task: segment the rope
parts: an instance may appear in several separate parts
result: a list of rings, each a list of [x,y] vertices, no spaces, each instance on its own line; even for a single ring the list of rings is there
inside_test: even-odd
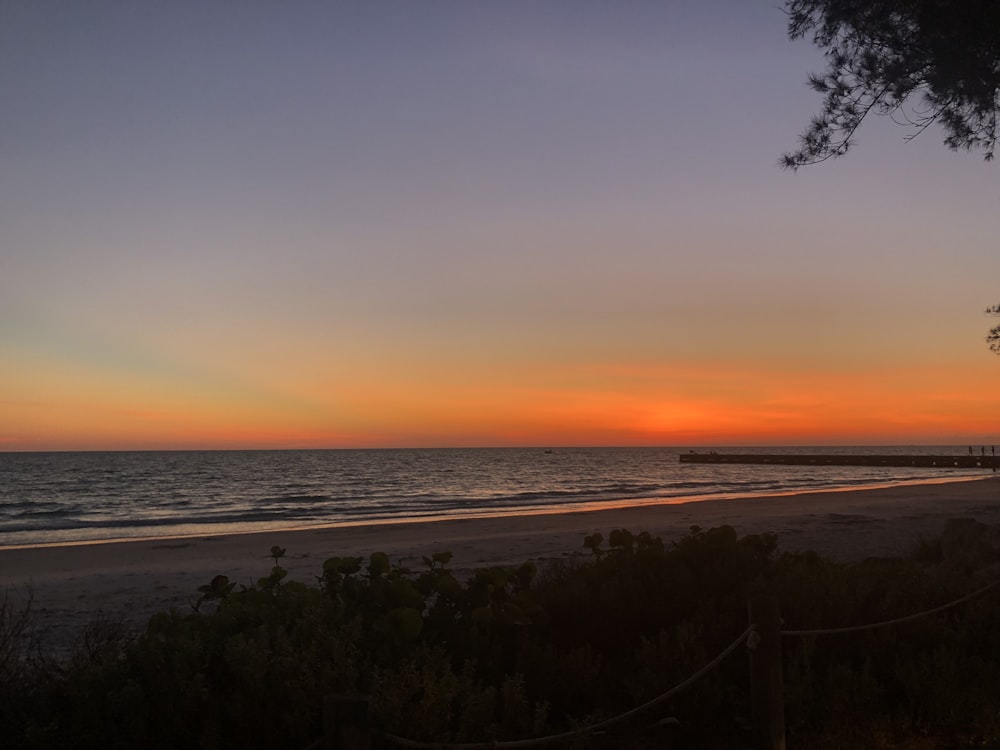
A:
[[[595,733],[633,717],[668,700],[696,682],[719,665],[745,641],[751,651],[759,640],[756,624],[751,624],[729,645],[714,658],[693,674],[664,693],[628,711],[597,723],[577,729],[543,737],[509,741],[493,741],[466,743],[422,742],[382,732],[373,732],[384,740],[400,747],[416,750],[518,750],[576,738],[582,735]],[[815,636],[856,632],[880,628],[912,621],[944,611],[975,598],[999,585],[999,579],[953,601],[925,611],[884,621],[855,626],[821,629],[787,630],[779,631],[781,636]],[[319,739],[303,750],[317,750],[322,746],[323,740]]]
[[[756,625],[751,625],[728,646],[713,659],[693,674],[664,693],[626,712],[594,724],[558,734],[536,738],[508,741],[493,741],[470,743],[447,743],[421,742],[385,733],[378,733],[381,738],[398,746],[418,750],[512,750],[537,747],[546,744],[574,738],[602,730],[647,710],[667,700],[688,687],[716,667],[730,655],[755,632]]]
[[[823,629],[801,630],[781,630],[781,636],[813,636],[835,634],[854,632],[890,626],[914,620],[940,612],[970,600],[982,594],[1000,584],[1000,580],[993,582],[954,601],[922,612],[884,621],[862,625]]]

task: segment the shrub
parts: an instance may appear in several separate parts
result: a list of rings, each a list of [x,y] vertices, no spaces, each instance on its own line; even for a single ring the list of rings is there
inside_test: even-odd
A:
[[[156,614],[134,639],[113,620],[101,620],[86,630],[68,662],[40,669],[5,645],[4,634],[25,632],[25,620],[0,599],[0,668],[5,670],[3,714],[7,747],[303,748],[320,734],[324,695],[357,691],[371,695],[371,718],[379,730],[427,741],[482,741],[528,737],[571,729],[626,711],[678,684],[724,648],[747,625],[746,590],[764,580],[778,592],[787,628],[836,627],[899,617],[955,599],[975,586],[968,573],[931,556],[843,565],[811,553],[777,555],[774,535],[739,537],[731,527],[696,529],[673,544],[619,528],[583,541],[593,554],[588,562],[554,564],[537,574],[532,564],[478,570],[461,582],[449,568],[450,553],[433,554],[416,573],[393,563],[382,552],[362,558],[330,558],[323,566],[317,587],[289,580],[279,563],[286,550],[274,547],[271,574],[244,588],[220,576],[202,587],[192,611]],[[803,746],[854,746],[864,726],[881,737],[932,735],[955,744],[970,737],[986,742],[1000,735],[995,699],[1000,692],[1000,596],[986,595],[945,613],[877,631],[784,640],[786,700],[789,733]],[[589,743],[614,747],[642,747],[648,725],[668,715],[693,747],[741,747],[748,743],[750,718],[746,659],[735,656],[649,716]]]

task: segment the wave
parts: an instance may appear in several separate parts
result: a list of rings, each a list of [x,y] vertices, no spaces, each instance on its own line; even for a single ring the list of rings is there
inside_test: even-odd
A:
[[[0,491],[0,544],[43,542],[52,538],[79,540],[120,538],[136,532],[162,537],[182,527],[188,532],[212,527],[287,526],[424,518],[579,507],[584,504],[767,494],[862,486],[895,481],[924,481],[949,475],[969,475],[970,471],[816,467],[716,467],[679,464],[676,449],[563,449],[553,454],[534,449],[393,450],[379,451],[206,452],[129,454],[0,454],[0,468],[10,480]]]

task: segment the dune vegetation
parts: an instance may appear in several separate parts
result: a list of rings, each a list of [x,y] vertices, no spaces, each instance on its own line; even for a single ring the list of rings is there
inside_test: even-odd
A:
[[[306,748],[322,734],[323,697],[341,692],[368,695],[375,747],[391,746],[384,733],[433,743],[524,739],[574,730],[617,715],[660,695],[709,662],[748,627],[747,591],[764,584],[778,595],[786,628],[835,627],[897,618],[959,598],[991,581],[996,557],[986,528],[971,522],[954,526],[944,538],[925,542],[910,557],[841,565],[810,553],[778,553],[774,535],[738,537],[732,528],[697,529],[674,543],[620,529],[583,540],[593,553],[585,562],[485,568],[464,579],[454,574],[448,552],[425,558],[419,571],[403,568],[385,554],[327,559],[313,584],[289,580],[281,564],[285,549],[272,548],[273,568],[261,579],[243,585],[220,576],[202,586],[190,610],[158,613],[139,634],[105,617],[82,631],[69,659],[52,660],[32,633],[30,610],[14,591],[5,592],[0,610],[0,727],[7,748]],[[787,733],[797,747],[1000,747],[1000,591],[993,590],[942,613],[890,627],[841,635],[783,638]],[[581,732],[557,747],[752,747],[753,739],[747,648],[743,644],[717,668],[673,698],[598,733]]]

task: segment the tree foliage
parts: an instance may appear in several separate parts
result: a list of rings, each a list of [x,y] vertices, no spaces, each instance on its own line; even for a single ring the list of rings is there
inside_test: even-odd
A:
[[[811,35],[812,41],[826,52],[827,70],[809,77],[809,85],[824,96],[823,107],[802,135],[798,149],[781,157],[783,167],[793,169],[846,154],[862,122],[871,114],[886,116],[911,128],[909,140],[937,122],[945,131],[944,143],[951,149],[979,150],[988,161],[993,158],[997,135],[997,113],[1000,108],[1000,0],[787,0],[788,34],[794,40]]]
[[[990,329],[986,338],[988,345],[993,352],[1000,355],[1000,324]],[[986,314],[996,317],[1000,317],[1000,304],[991,307],[986,309]]]

